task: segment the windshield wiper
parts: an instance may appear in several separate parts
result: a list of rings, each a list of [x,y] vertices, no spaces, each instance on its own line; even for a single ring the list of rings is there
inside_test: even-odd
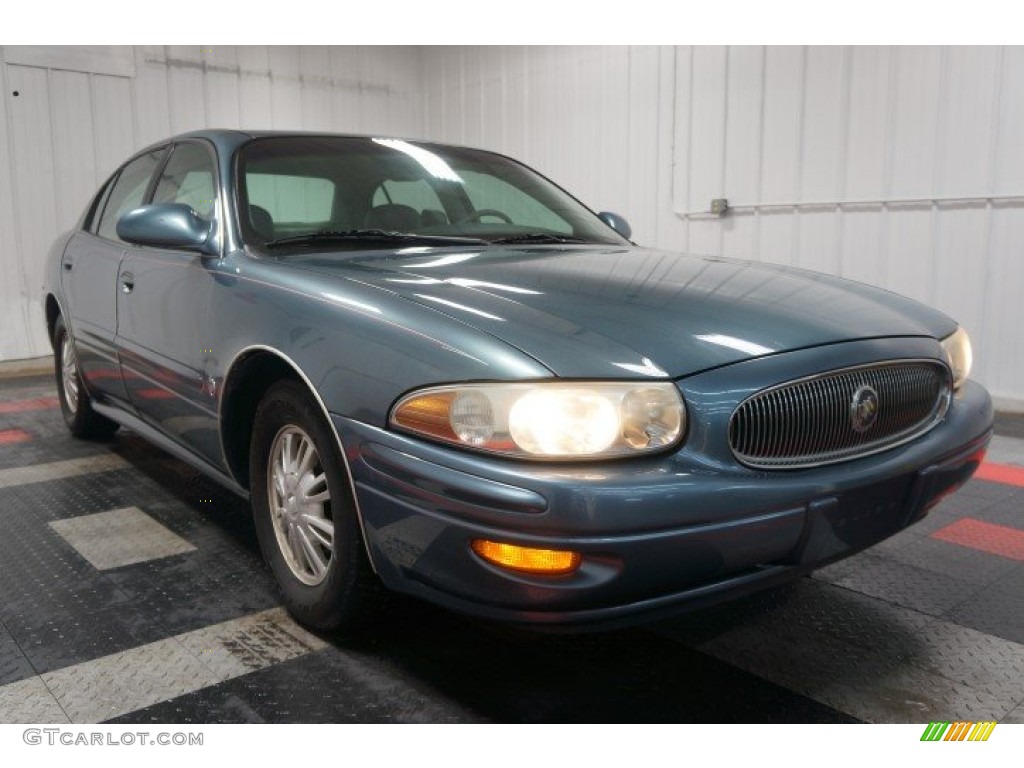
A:
[[[566,235],[561,235],[539,232],[533,233],[525,233],[503,237],[491,240],[490,242],[496,244],[505,244],[536,243],[540,244],[553,243],[581,243],[589,241],[582,238]]]
[[[466,244],[473,245],[488,244],[488,241],[476,238],[442,235],[431,235],[390,231],[378,229],[354,229],[345,231],[329,230],[320,230],[315,232],[273,239],[261,244],[265,247],[273,247],[283,245],[312,243],[332,241],[365,241],[388,242],[418,242],[444,244]]]

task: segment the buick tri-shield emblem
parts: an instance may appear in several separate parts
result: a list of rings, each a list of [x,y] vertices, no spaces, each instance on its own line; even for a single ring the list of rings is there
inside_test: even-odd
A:
[[[853,394],[850,405],[850,412],[851,424],[854,430],[859,433],[865,432],[872,427],[878,418],[879,401],[877,392],[869,385],[865,385],[859,387]]]

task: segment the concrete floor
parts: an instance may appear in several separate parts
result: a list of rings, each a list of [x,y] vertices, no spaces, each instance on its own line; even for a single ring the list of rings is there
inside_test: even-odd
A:
[[[912,528],[867,551],[784,588],[642,628],[582,636],[535,635],[462,618],[414,601],[400,600],[386,620],[360,638],[318,637],[296,626],[280,608],[276,588],[262,563],[245,503],[125,430],[106,443],[75,442],[64,429],[51,376],[25,377],[23,371],[0,384],[0,722],[710,722],[912,722],[955,720],[1024,722],[1024,417],[1001,417],[987,464],[976,479]]]

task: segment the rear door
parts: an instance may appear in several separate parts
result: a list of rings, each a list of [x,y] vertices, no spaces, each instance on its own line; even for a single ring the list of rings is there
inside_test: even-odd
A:
[[[117,326],[117,307],[118,275],[126,244],[117,237],[116,221],[126,212],[142,204],[165,150],[160,149],[135,158],[124,166],[107,184],[92,211],[86,227],[72,238],[65,250],[62,263],[62,287],[81,373],[90,392],[100,400],[112,400],[127,405],[128,399],[114,343]]]
[[[189,250],[130,245],[121,264],[119,281],[123,288],[117,294],[118,333],[117,340],[129,396],[141,417],[176,441],[216,464],[221,464],[216,393],[207,372],[218,351],[215,329],[209,328],[210,302],[218,259]],[[152,203],[183,203],[191,206],[202,218],[218,220],[217,178],[212,147],[201,140],[176,143],[156,182],[152,196]]]

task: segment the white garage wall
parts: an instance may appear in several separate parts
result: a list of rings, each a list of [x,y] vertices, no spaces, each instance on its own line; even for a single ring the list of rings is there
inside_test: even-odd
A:
[[[522,158],[572,190],[593,208],[617,210],[631,220],[637,242],[668,248],[797,265],[866,281],[925,301],[950,313],[972,332],[976,350],[976,373],[1005,407],[1024,409],[1024,120],[1024,48],[719,47],[568,47],[564,48],[434,48],[424,51],[425,134],[431,137],[497,149]],[[712,198],[727,198],[734,210],[723,219],[707,215]]]
[[[416,48],[358,47],[79,47],[7,46],[0,49],[0,285],[0,361],[50,354],[40,294],[46,252],[57,234],[74,224],[99,184],[134,150],[175,133],[206,127],[239,127],[395,133],[417,137],[422,125],[419,54]]]

